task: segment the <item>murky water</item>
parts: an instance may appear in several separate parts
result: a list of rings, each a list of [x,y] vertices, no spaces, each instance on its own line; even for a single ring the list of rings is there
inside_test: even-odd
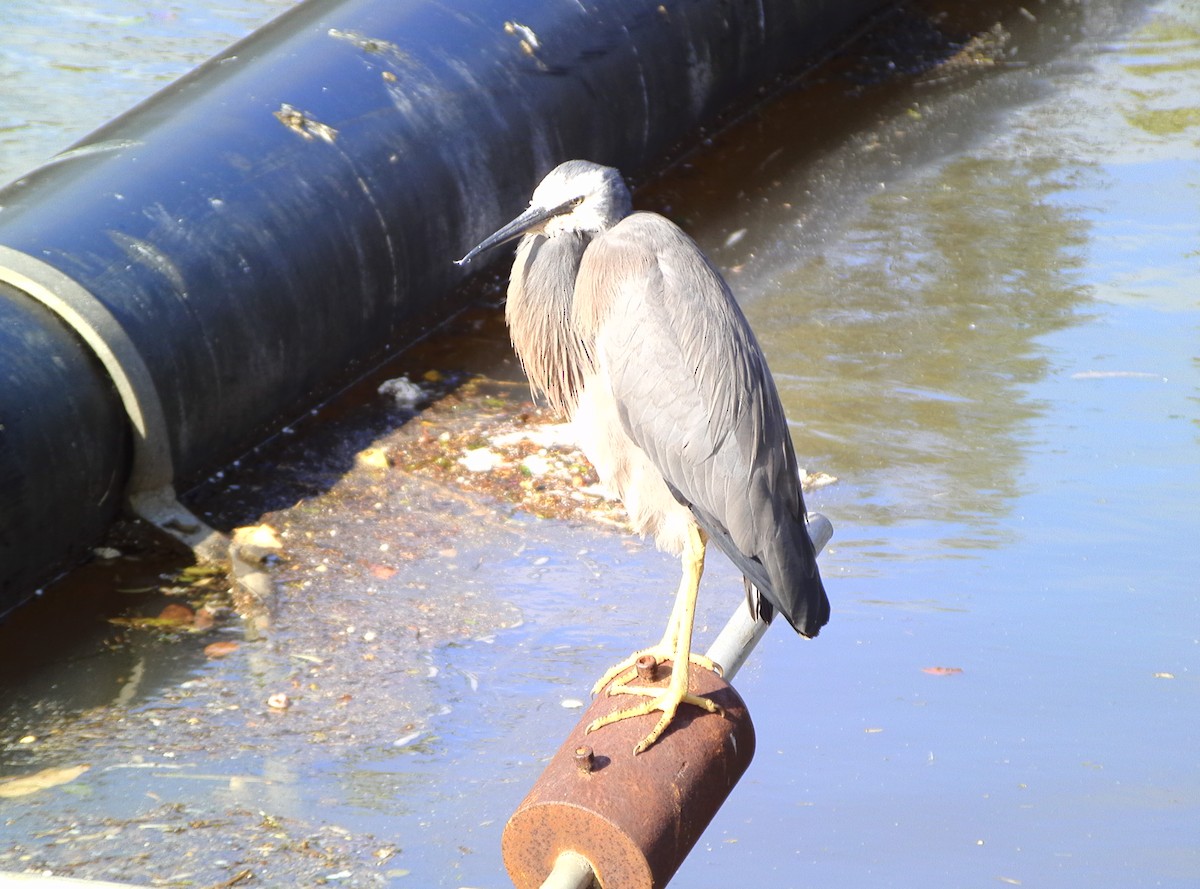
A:
[[[943,30],[990,34],[986,58],[876,85],[859,66],[838,67],[747,120],[641,199],[681,220],[725,270],[761,337],[793,421],[800,462],[841,479],[809,498],[837,527],[822,564],[835,609],[831,625],[811,644],[775,629],[737,680],[758,729],[758,758],[674,882],[678,886],[1196,885],[1200,880],[1200,587],[1195,540],[1200,463],[1200,9],[1185,1],[1032,6],[972,22],[949,16]],[[84,732],[52,761],[6,756],[23,764],[95,763],[74,794],[47,792],[24,804],[0,803],[0,870],[37,862],[133,880],[132,839],[175,817],[157,807],[182,803],[196,825],[261,812],[288,844],[310,841],[342,885],[504,886],[499,831],[578,714],[561,706],[633,644],[656,637],[675,580],[672,560],[607,533],[512,517],[484,529],[466,515],[452,556],[425,563],[423,583],[515,607],[521,624],[438,647],[414,662],[426,678],[421,697],[338,732],[296,718],[291,735],[235,710],[285,678],[318,687],[325,679],[271,662],[204,664],[185,650],[131,702],[124,741]],[[288,657],[403,657],[397,648],[366,649],[341,618],[386,620],[365,584],[351,584],[331,616],[297,613],[281,629]],[[152,722],[188,706],[211,724],[207,742],[156,750]],[[714,556],[705,582],[703,625],[716,625],[739,596],[734,570]],[[46,827],[100,815],[139,823],[76,847]],[[26,54],[67,14],[27,4],[18,37],[3,40]],[[0,143],[8,173],[59,146],[25,129],[21,157]],[[58,82],[65,94],[48,132],[61,133],[93,96]],[[157,13],[129,15],[109,3],[111,33],[156,27]],[[152,72],[178,59],[176,42],[164,40],[139,63]],[[283,5],[243,2],[220,20],[246,23]],[[322,651],[311,625],[325,619],[341,634]],[[254,855],[226,837],[226,872]],[[202,868],[146,865],[159,878]],[[73,55],[98,41],[61,35]],[[171,27],[197,13],[169,7]],[[5,58],[29,79],[31,62]]]

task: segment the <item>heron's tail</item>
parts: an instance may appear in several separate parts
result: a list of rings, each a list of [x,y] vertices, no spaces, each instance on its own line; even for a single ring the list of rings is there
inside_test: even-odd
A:
[[[759,614],[770,622],[776,610],[780,611],[794,629],[805,637],[814,638],[830,619],[830,605],[818,568],[815,550],[807,531],[806,523],[801,523],[789,534],[781,534],[772,540],[761,557],[760,570],[766,577],[757,579],[747,573],[748,594],[753,608],[756,598]],[[755,587],[755,591],[748,589],[751,584]]]
[[[777,611],[781,612],[795,630],[803,636],[815,637],[830,618],[830,604],[819,573],[815,551],[805,522],[779,523],[780,532],[774,536],[759,555],[749,556],[739,550],[733,542],[727,530],[706,513],[693,505],[692,510],[712,541],[737,565],[744,575],[751,611],[769,622]]]

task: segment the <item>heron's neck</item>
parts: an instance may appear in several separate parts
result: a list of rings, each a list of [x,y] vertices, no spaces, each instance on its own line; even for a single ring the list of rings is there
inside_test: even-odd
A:
[[[554,409],[567,417],[573,412],[581,386],[584,363],[584,346],[572,327],[571,321],[575,282],[580,262],[591,237],[577,231],[548,237],[540,234],[526,235],[519,244],[508,290],[506,317],[514,347],[535,392],[544,394]]]

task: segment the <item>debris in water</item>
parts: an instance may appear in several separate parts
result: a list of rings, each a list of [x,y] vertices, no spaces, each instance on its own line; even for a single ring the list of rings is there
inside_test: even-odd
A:
[[[809,491],[836,483],[838,481],[837,477],[831,475],[823,472],[809,473],[804,469],[800,468],[798,473],[801,484],[804,491]]]
[[[359,452],[355,456],[355,460],[356,464],[362,467],[370,469],[383,470],[390,468],[391,462],[384,448],[372,447]]]
[[[89,769],[90,765],[85,764],[76,766],[45,769],[30,775],[0,779],[0,798],[14,798],[24,796],[73,781]]]
[[[267,555],[276,555],[282,552],[283,545],[275,529],[266,523],[261,525],[241,527],[234,530],[232,538],[234,544],[239,550],[243,558],[261,562]]]
[[[156,630],[164,632],[190,631],[194,629],[194,615],[190,608],[180,605],[168,605],[158,616],[148,617],[114,617],[106,619],[108,623],[133,629],[146,630]]]
[[[380,395],[391,396],[399,408],[411,410],[429,398],[425,390],[410,380],[407,374],[384,382],[376,389]]]
[[[522,468],[535,478],[539,478],[547,474],[551,468],[551,463],[545,456],[538,454],[533,454],[524,458],[521,462]]]
[[[504,458],[500,454],[485,446],[467,450],[460,458],[458,462],[471,472],[489,472],[505,464]]]
[[[189,626],[195,623],[196,614],[189,606],[178,603],[171,603],[164,607],[158,616],[158,620],[171,624],[182,626]]]
[[[231,641],[221,641],[212,643],[204,648],[204,654],[211,659],[221,658],[233,653],[239,647],[237,642]]]
[[[1143,379],[1158,379],[1165,382],[1167,378],[1156,373],[1137,371],[1100,371],[1095,370],[1079,372],[1071,374],[1071,379],[1077,380],[1092,379],[1113,379],[1120,378]]]

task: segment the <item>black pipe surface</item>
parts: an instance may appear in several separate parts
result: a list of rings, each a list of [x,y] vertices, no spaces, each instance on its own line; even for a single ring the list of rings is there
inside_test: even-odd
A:
[[[33,266],[73,280],[145,369],[132,387],[117,385],[133,418],[146,407],[162,420],[143,431],[170,465],[163,471],[178,487],[191,485],[459,307],[452,296],[464,273],[451,262],[526,203],[539,177],[562,160],[580,156],[644,176],[684,139],[763,85],[796,69],[881,5],[881,0],[666,0],[484,0],[455,6],[424,0],[308,0],[0,192],[0,244],[31,258]],[[3,292],[5,323],[28,330],[0,351],[0,379],[7,388],[0,431],[0,614],[98,537],[128,479],[128,431],[101,364],[74,356],[67,383],[29,355],[47,356],[37,336],[60,340],[67,328],[10,287]],[[44,465],[46,454],[84,440],[96,451],[71,471],[81,476],[67,483]],[[47,503],[70,520],[51,530],[28,518]]]
[[[130,460],[130,437],[119,398],[93,354],[45,307],[0,283],[0,492],[0,567],[0,615],[47,579],[47,568],[80,558],[117,515]]]

